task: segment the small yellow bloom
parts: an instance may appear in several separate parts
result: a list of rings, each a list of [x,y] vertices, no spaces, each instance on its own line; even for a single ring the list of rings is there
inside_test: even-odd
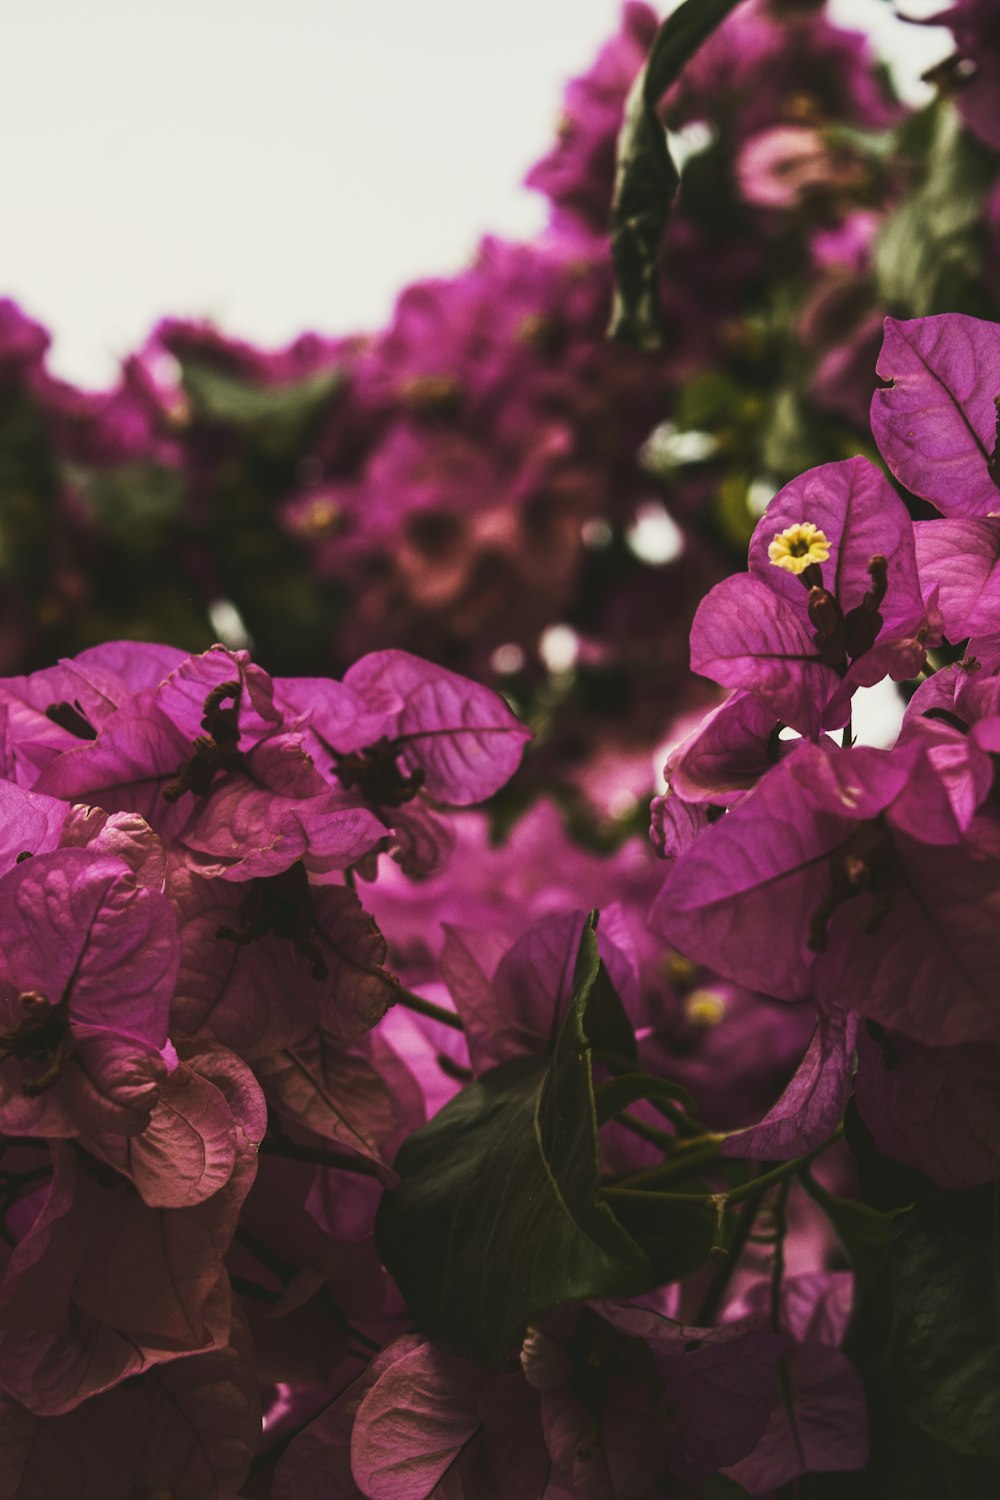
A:
[[[689,1019],[696,1024],[710,1028],[718,1024],[723,1018],[726,1008],[726,1003],[723,997],[713,990],[700,988],[690,993],[685,1000],[685,1010]]]
[[[824,532],[808,521],[795,524],[776,534],[768,548],[768,556],[771,564],[797,575],[801,574],[811,565],[826,562],[830,552],[830,544]]]
[[[340,506],[330,498],[323,496],[316,496],[296,517],[294,523],[296,529],[304,536],[317,537],[335,530],[342,514]]]

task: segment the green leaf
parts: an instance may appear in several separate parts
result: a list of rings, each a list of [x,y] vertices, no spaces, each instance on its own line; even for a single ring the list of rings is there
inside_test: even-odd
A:
[[[149,556],[158,552],[170,531],[180,519],[185,501],[185,477],[180,471],[150,463],[135,462],[112,467],[91,469],[76,465],[66,465],[67,477],[88,510],[107,534],[132,554]]]
[[[597,1128],[587,1024],[589,1003],[600,968],[592,920],[585,926],[577,962],[572,1000],[551,1058],[521,1058],[499,1065],[468,1086],[405,1143],[395,1162],[401,1185],[384,1195],[376,1221],[376,1247],[422,1327],[444,1349],[490,1367],[499,1367],[518,1342],[531,1316],[565,1301],[593,1297],[634,1295],[650,1286],[649,1262],[598,1194]]]
[[[256,429],[262,436],[272,439],[287,432],[289,437],[299,434],[331,400],[340,388],[344,377],[338,369],[323,371],[291,384],[264,386],[251,383],[196,361],[184,362],[182,373],[183,384],[196,417],[246,432]]]
[[[663,344],[657,283],[658,252],[680,178],[668,149],[666,132],[656,113],[659,101],[706,38],[740,0],[687,0],[661,24],[647,62],[631,88],[618,144],[618,160],[611,220],[612,254],[615,271],[616,287],[609,337],[642,347],[657,348]]]
[[[891,1272],[893,1319],[889,1357],[896,1398],[914,1424],[950,1449],[971,1459],[1000,1462],[1000,1318],[991,1248],[953,1229],[921,1229],[903,1237],[894,1251]]]
[[[994,310],[982,291],[982,272],[989,250],[982,209],[996,176],[995,155],[964,131],[953,104],[941,101],[930,111],[932,132],[921,183],[885,222],[875,244],[874,259],[881,304],[897,315],[915,317],[948,311],[991,317]]]
[[[628,1073],[602,1083],[595,1090],[598,1125],[604,1124],[615,1118],[637,1101],[663,1099],[680,1102],[690,1114],[697,1115],[697,1106],[692,1096],[684,1087],[665,1079],[640,1073]]]
[[[587,1003],[586,1031],[588,1039],[593,1049],[613,1054],[623,1062],[628,1062],[633,1068],[637,1066],[637,1049],[634,1030],[603,960],[599,966]]]

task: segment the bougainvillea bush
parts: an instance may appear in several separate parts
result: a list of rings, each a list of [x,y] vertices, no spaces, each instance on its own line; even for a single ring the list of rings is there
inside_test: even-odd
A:
[[[948,315],[887,325],[871,419],[888,470],[939,513],[914,522],[887,475],[864,456],[820,466],[789,482],[768,506],[750,542],[749,568],[708,592],[691,628],[692,664],[730,692],[667,760],[668,791],[653,802],[650,848],[603,859],[578,847],[537,807],[500,849],[468,813],[515,775],[530,734],[493,691],[400,650],[362,656],[340,680],[270,677],[244,653],[113,642],[0,686],[4,728],[0,897],[0,1140],[4,1251],[0,1298],[0,1494],[9,1497],[356,1497],[390,1500],[810,1494],[988,1495],[1000,1474],[997,1234],[1000,1163],[1000,840],[993,763],[1000,746],[1000,520],[993,512],[1000,326]],[[888,676],[909,696],[893,748],[866,747],[852,733],[853,697]]]
[[[99,640],[0,680],[0,1500],[884,1500],[992,1499],[1000,1490],[1000,620],[1000,324],[990,321],[984,183],[995,178],[996,24],[991,6],[964,2],[948,13],[958,51],[936,74],[945,96],[907,126],[863,46],[803,1],[688,0],[664,25],[635,3],[589,75],[571,85],[558,146],[531,174],[553,203],[551,228],[537,245],[487,244],[469,275],[404,293],[392,329],[370,344],[307,339],[271,358],[201,328],[166,323],[109,399],[56,389],[42,367],[44,336],[8,304],[0,320],[14,538],[43,537],[48,573],[18,579],[24,597],[75,602]],[[110,600],[164,624],[159,644],[95,628],[102,570],[156,546],[180,494],[225,556],[227,599],[255,599],[263,650],[192,642],[145,563]],[[670,500],[685,547],[665,572],[623,543],[648,495]],[[215,598],[220,576],[185,520],[177,573]],[[66,524],[53,530],[32,498],[39,452]],[[329,618],[294,591],[317,575],[343,587]],[[298,571],[275,542],[274,511],[317,573]],[[871,693],[896,709],[893,729],[866,735]],[[11,655],[47,636],[9,613]],[[532,682],[529,655],[540,629],[556,664]],[[713,134],[677,173],[683,143],[708,116]],[[648,803],[652,744],[664,745],[663,789]],[[680,421],[635,453],[670,399]],[[732,223],[709,210],[722,171]],[[159,357],[169,348],[186,371],[183,391]],[[902,128],[907,161],[881,149]],[[704,459],[678,458],[681,429]]]
[[[47,330],[11,302],[0,304],[0,671],[29,672],[108,639],[168,640],[194,652],[222,638],[277,674],[343,674],[358,656],[390,647],[410,650],[511,695],[536,733],[536,754],[504,802],[510,817],[538,792],[556,796],[578,833],[604,841],[641,828],[651,756],[664,739],[664,702],[699,713],[715,700],[687,670],[687,631],[702,593],[740,566],[763,500],[805,468],[872,450],[867,414],[883,318],[950,312],[996,317],[997,139],[988,126],[995,82],[992,6],[963,4],[948,12],[957,51],[935,74],[935,97],[918,110],[900,102],[866,38],[835,23],[820,0],[758,0],[698,6],[699,27],[656,49],[657,12],[632,0],[591,69],[568,85],[555,139],[526,175],[548,210],[542,231],[518,242],[488,234],[467,268],[405,287],[386,328],[346,336],[306,333],[281,350],[263,351],[204,322],[166,317],[125,361],[111,390],[81,391],[50,372]],[[595,788],[604,760],[634,758],[632,815],[613,815]],[[615,143],[637,75],[645,110],[629,109],[630,152],[641,169],[615,193]]]

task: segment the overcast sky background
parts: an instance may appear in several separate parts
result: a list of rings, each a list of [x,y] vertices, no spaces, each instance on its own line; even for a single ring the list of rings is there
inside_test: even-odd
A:
[[[7,43],[0,130],[5,147],[0,293],[12,296],[54,331],[53,369],[80,384],[109,384],[120,356],[139,343],[161,313],[212,317],[231,333],[267,344],[284,342],[307,327],[333,333],[377,327],[387,318],[399,288],[420,275],[452,273],[466,261],[483,231],[526,237],[542,226],[544,202],[519,186],[526,168],[549,147],[565,78],[586,68],[599,45],[617,27],[620,0],[421,0],[87,0],[36,0],[9,10],[1,33]],[[912,95],[921,71],[948,52],[948,32],[898,23],[887,0],[832,0],[837,18],[870,30]],[[908,14],[931,14],[944,0],[905,0]]]

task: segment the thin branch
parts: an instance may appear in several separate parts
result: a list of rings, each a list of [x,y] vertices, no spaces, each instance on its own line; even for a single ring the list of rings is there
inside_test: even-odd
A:
[[[396,993],[395,1002],[403,1007],[460,1031],[464,1031],[463,1023],[457,1014],[406,989],[400,988]]]

